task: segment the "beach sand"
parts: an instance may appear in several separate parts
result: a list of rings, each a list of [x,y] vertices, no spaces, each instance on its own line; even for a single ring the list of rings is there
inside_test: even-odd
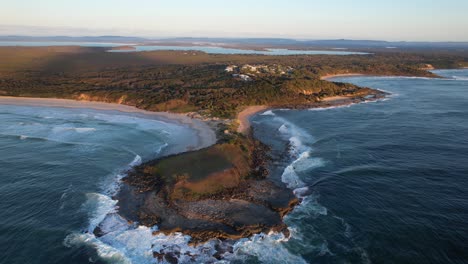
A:
[[[325,75],[321,77],[321,80],[326,80],[337,77],[342,77],[357,76],[361,76],[365,74],[353,73],[349,73],[347,74],[333,74]]]
[[[65,99],[45,98],[15,97],[0,96],[0,104],[7,105],[32,106],[52,107],[69,108],[82,108],[98,110],[113,111],[117,111],[127,113],[142,114],[162,121],[179,124],[187,126],[196,131],[197,137],[198,137],[197,144],[193,149],[199,149],[208,147],[216,143],[217,140],[215,132],[204,122],[198,119],[192,118],[185,114],[180,114],[164,112],[152,112],[125,105],[110,103],[99,102],[81,101]]]
[[[250,106],[246,108],[237,115],[237,119],[239,123],[239,128],[238,126],[237,132],[241,133],[246,134],[249,132],[250,126],[249,118],[255,114],[264,110],[268,109],[268,106],[262,105],[258,105],[256,106]]]

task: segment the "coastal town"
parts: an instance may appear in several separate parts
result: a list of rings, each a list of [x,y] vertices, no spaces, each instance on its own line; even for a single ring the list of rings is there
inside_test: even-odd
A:
[[[261,77],[266,75],[285,76],[290,76],[294,71],[294,67],[286,66],[275,64],[270,65],[260,64],[251,65],[249,64],[239,66],[235,65],[231,65],[227,66],[225,70],[227,73],[231,73],[234,78],[238,78],[243,81],[251,81],[257,77]]]

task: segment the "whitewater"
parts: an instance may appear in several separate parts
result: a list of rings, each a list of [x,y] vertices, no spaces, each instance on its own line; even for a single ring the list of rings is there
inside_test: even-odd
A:
[[[127,170],[145,161],[184,150],[199,143],[197,132],[185,123],[120,111],[7,105],[0,104],[0,223],[0,258],[7,263],[157,263],[154,253],[173,253],[174,258],[183,263],[377,263],[386,261],[419,263],[423,260],[441,263],[459,263],[467,257],[463,238],[468,236],[466,212],[468,198],[466,194],[468,169],[465,162],[468,140],[466,136],[468,110],[466,106],[468,69],[435,72],[447,78],[434,79],[389,77],[345,77],[336,79],[388,91],[393,96],[374,102],[327,109],[293,110],[268,110],[251,118],[256,137],[271,147],[270,179],[289,187],[302,202],[284,219],[290,230],[289,238],[277,233],[261,234],[235,241],[214,240],[194,246],[189,243],[190,237],[177,233],[170,235],[152,235],[158,226],[148,227],[128,222],[118,215],[117,201],[113,199]],[[93,232],[98,225],[104,235],[97,237]],[[213,257],[219,248],[226,249],[221,257]]]

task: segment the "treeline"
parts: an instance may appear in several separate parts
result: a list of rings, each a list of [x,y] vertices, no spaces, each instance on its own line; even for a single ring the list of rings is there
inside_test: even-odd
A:
[[[149,110],[183,112],[202,110],[213,116],[222,117],[232,117],[241,106],[262,104],[279,106],[284,105],[305,104],[317,101],[323,97],[364,93],[369,90],[349,84],[334,83],[320,80],[321,76],[328,74],[355,73],[386,75],[401,75],[434,76],[431,72],[420,69],[429,63],[436,67],[453,67],[468,62],[468,56],[452,54],[440,54],[386,53],[370,55],[340,56],[306,56],[214,55],[200,53],[188,54],[181,52],[156,52],[123,54],[112,54],[97,50],[86,49],[81,53],[75,49],[71,52],[51,52],[43,48],[31,49],[13,49],[8,53],[0,47],[0,53],[8,54],[0,64],[0,95],[67,98],[114,102],[130,105]],[[252,81],[244,81],[225,71],[226,66],[234,64],[240,66],[248,63],[270,65],[276,64],[295,69],[289,74],[284,75],[272,74],[251,74]]]
[[[197,65],[183,66],[169,65],[132,69],[120,69],[86,73],[80,74],[48,75],[32,78],[7,78],[0,80],[1,90],[8,95],[17,96],[54,97],[91,100],[122,103],[153,111],[168,111],[183,112],[199,110],[205,110],[215,117],[232,117],[240,106],[262,104],[272,105],[301,104],[317,101],[320,97],[347,94],[352,94],[362,89],[356,86],[332,83],[320,80],[310,73],[304,72],[287,77],[269,76],[255,78],[251,81],[240,81],[224,71],[226,65]]]

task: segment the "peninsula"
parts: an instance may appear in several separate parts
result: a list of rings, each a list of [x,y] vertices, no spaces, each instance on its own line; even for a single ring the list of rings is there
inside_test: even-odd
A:
[[[146,162],[130,170],[120,191],[115,198],[119,201],[119,214],[129,221],[148,226],[158,225],[158,231],[163,233],[180,232],[190,235],[193,243],[202,242],[215,238],[230,239],[245,237],[261,232],[274,231],[288,233],[287,227],[281,219],[301,201],[287,186],[269,180],[269,160],[268,147],[254,138],[248,121],[251,114],[271,108],[308,108],[341,105],[379,99],[386,96],[385,92],[346,83],[328,82],[325,77],[340,74],[351,74],[394,75],[438,77],[424,68],[428,64],[438,67],[462,65],[467,62],[452,54],[402,53],[379,53],[367,55],[333,56],[329,55],[295,56],[235,55],[206,54],[202,52],[159,51],[135,53],[111,53],[102,48],[68,47],[0,47],[0,95],[14,97],[56,98],[110,103],[155,112],[167,112],[183,114],[183,120],[203,121],[211,127],[216,135],[216,144],[213,136],[198,148],[187,149],[179,153]],[[97,236],[104,235],[99,227],[94,232]]]

